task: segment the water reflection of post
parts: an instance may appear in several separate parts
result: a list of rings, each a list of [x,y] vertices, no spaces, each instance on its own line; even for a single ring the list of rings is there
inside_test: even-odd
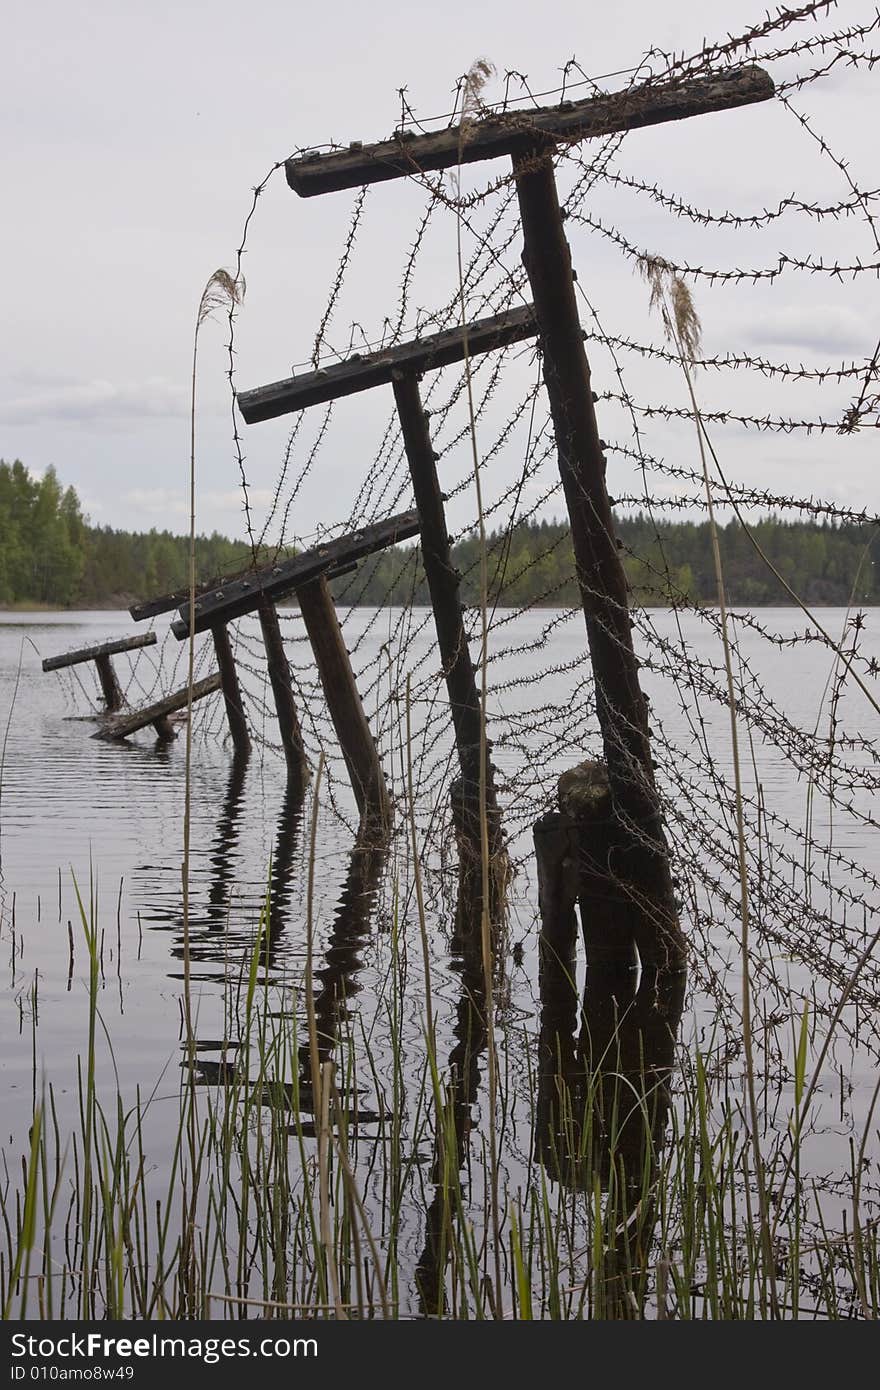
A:
[[[670,1104],[669,1084],[686,983],[685,972],[652,968],[641,972],[614,964],[588,967],[579,1028],[572,966],[545,947],[541,961],[541,1023],[535,1155],[557,1182],[570,1189],[592,1192],[596,1179],[606,1196],[604,1268],[594,1278],[594,1317],[629,1318],[642,1316],[655,1217],[654,1180],[663,1146]]]
[[[477,1099],[480,1081],[480,1062],[487,1045],[485,985],[482,964],[477,952],[468,952],[461,962],[461,992],[457,1008],[454,1032],[455,1042],[448,1059],[448,1079],[432,1174],[435,1191],[426,1213],[425,1243],[416,1267],[416,1281],[421,1313],[426,1316],[440,1315],[445,1301],[445,1275],[448,1255],[455,1247],[452,1226],[457,1208],[456,1186],[467,1161],[473,1109]]]
[[[388,835],[380,826],[366,818],[359,828],[351,853],[349,864],[325,954],[326,965],[314,972],[316,987],[314,1003],[318,1041],[319,1064],[330,1059],[337,1042],[339,1023],[347,1017],[347,1003],[359,990],[357,975],[361,967],[363,949],[369,938],[371,918],[389,847]],[[311,1096],[311,1067],[308,1043],[300,1047],[300,1062],[303,1078],[301,1097]]]
[[[250,914],[240,925],[230,918],[230,892],[236,866],[234,852],[239,837],[249,754],[237,750],[232,760],[227,787],[209,858],[212,872],[206,913],[200,924],[207,925],[207,933],[193,934],[190,948],[193,962],[216,964],[221,969],[213,978],[222,983],[226,981],[230,950],[234,946],[249,957],[253,942]],[[285,923],[286,909],[290,899],[295,857],[303,815],[304,794],[297,780],[288,778],[280,812],[267,896],[261,894],[261,902],[269,902],[260,949],[260,962],[268,974],[274,963],[275,951]],[[171,954],[179,960],[183,954],[182,939],[178,938]],[[191,933],[197,919],[191,918]]]
[[[214,930],[222,930],[229,910],[229,888],[234,869],[233,850],[238,837],[239,819],[249,757],[249,751],[235,751],[230,768],[228,782],[209,860],[213,870],[209,891],[207,914],[210,927]]]
[[[268,914],[261,958],[267,972],[271,968],[279,939],[285,927],[294,871],[294,862],[302,824],[305,800],[305,791],[299,778],[288,778],[280,811],[271,868],[268,898]]]

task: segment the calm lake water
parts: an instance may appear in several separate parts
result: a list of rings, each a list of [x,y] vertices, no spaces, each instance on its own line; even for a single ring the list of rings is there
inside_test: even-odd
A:
[[[85,1046],[87,960],[75,895],[96,903],[101,943],[100,1013],[113,1049],[102,1041],[101,1082],[128,1095],[158,1087],[149,1146],[158,1173],[169,1160],[163,1145],[174,1129],[181,1056],[182,901],[181,880],[185,739],[160,746],[149,729],[118,745],[93,738],[97,691],[91,667],[43,675],[41,658],[133,632],[127,613],[0,614],[0,738],[5,737],[0,808],[0,1125],[11,1168],[20,1153],[40,1077],[53,1081],[61,1114],[76,1103],[76,1059]],[[760,609],[760,627],[738,623],[737,677],[750,717],[740,723],[749,830],[765,829],[768,847],[753,858],[756,971],[756,1035],[771,1088],[771,1033],[784,1054],[790,1023],[775,1021],[783,1002],[798,1016],[803,998],[833,1002],[872,927],[880,844],[872,818],[878,715],[851,678],[841,688],[832,653],[818,641],[784,644],[809,627],[803,613]],[[229,1040],[230,990],[253,946],[261,906],[271,897],[271,943],[261,966],[278,989],[297,989],[303,970],[311,806],[290,808],[255,622],[241,622],[238,651],[256,745],[247,765],[234,760],[216,695],[196,712],[193,744],[191,903],[193,973],[201,1060],[222,1063]],[[681,861],[682,922],[695,951],[680,1047],[711,1046],[737,1058],[737,1016],[722,1001],[738,999],[735,841],[723,786],[733,778],[721,645],[709,619],[654,611],[638,621],[637,641],[651,698],[661,786],[674,810],[669,830]],[[493,615],[487,705],[505,817],[518,870],[511,889],[510,955],[497,1021],[508,1050],[513,1116],[505,1162],[510,1173],[531,1163],[525,1120],[540,1014],[531,824],[550,804],[559,772],[599,752],[581,617],[544,611]],[[400,805],[407,785],[405,722],[410,721],[441,1056],[453,1049],[462,982],[449,953],[454,851],[443,831],[452,748],[429,613],[359,609],[343,618],[365,705]],[[381,1083],[393,912],[399,913],[410,958],[402,1053],[415,1061],[421,1050],[423,1004],[406,819],[401,813],[370,921],[353,920],[346,890],[355,826],[354,807],[296,616],[282,614],[310,752],[327,751],[315,842],[315,947],[327,970],[345,974],[353,1010],[377,1048]],[[876,1070],[877,979],[869,967],[840,1039],[829,1056],[805,1153],[830,1187],[849,1170],[849,1141],[859,1142]],[[185,683],[185,650],[158,624],[158,645],[115,663],[132,704],[144,703]],[[841,610],[819,610],[827,631],[857,650],[852,663],[877,698],[870,660],[880,655],[880,609],[856,633]],[[785,1124],[791,1080],[780,1074],[767,1122]],[[810,760],[834,738],[825,785]],[[422,1214],[414,1213],[403,1243],[415,1260]],[[871,1148],[865,1195],[877,1190],[877,1149]],[[199,643],[198,675],[211,668],[211,649]],[[474,1099],[474,1130],[485,1116]]]

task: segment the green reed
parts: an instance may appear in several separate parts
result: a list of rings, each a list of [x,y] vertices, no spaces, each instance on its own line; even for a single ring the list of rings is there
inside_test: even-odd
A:
[[[564,1319],[663,1317],[725,1319],[875,1317],[880,1307],[878,1223],[859,1191],[868,1135],[854,1143],[849,1221],[831,1229],[832,1208],[806,1176],[799,1152],[810,1123],[810,1031],[806,1014],[792,1022],[794,1087],[791,1120],[763,1150],[759,1183],[747,1126],[748,1102],[741,1081],[710,1050],[678,1056],[674,1075],[658,1077],[647,1062],[639,1077],[618,1061],[618,1033],[574,1077],[563,1056],[534,1058],[534,1038],[503,1031],[498,1038],[497,1165],[482,1125],[471,1129],[472,1102],[451,1075],[425,1019],[423,1056],[404,1056],[403,910],[398,896],[393,916],[388,987],[379,1015],[387,1041],[379,1048],[358,1017],[341,1018],[334,1044],[318,1037],[313,1001],[303,989],[273,985],[261,965],[267,928],[265,909],[251,950],[228,985],[227,1028],[239,1044],[215,1074],[180,1067],[174,1124],[155,1139],[163,1077],[149,1094],[122,1095],[99,1008],[96,893],[78,907],[89,960],[82,1056],[77,1067],[77,1122],[65,1131],[58,1118],[56,1082],[35,1076],[33,1119],[22,1154],[6,1154],[0,1241],[0,1300],[4,1316],[150,1318],[279,1316]],[[528,1135],[517,1118],[518,1144],[541,1159],[517,1170],[505,1145],[512,1131],[511,1071],[515,1053],[527,1057]],[[774,1199],[773,1282],[765,1267],[758,1191]],[[379,1098],[369,1137],[357,1117],[364,1084]],[[552,1094],[552,1125],[539,1112],[538,1094]],[[485,1070],[485,1041],[475,1040],[476,1059]],[[661,1100],[669,1113],[659,1126],[652,1118]]]

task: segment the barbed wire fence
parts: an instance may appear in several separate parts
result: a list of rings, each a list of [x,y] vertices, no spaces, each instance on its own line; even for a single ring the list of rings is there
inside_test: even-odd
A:
[[[880,273],[880,188],[863,187],[853,163],[827,139],[809,101],[840,70],[868,74],[880,60],[880,12],[840,25],[831,0],[777,11],[747,31],[683,56],[651,49],[635,68],[591,78],[573,57],[554,92],[533,92],[522,73],[504,72],[502,101],[483,109],[517,117],[528,130],[530,109],[550,99],[638,87],[760,63],[775,80],[774,107],[824,173],[814,188],[794,188],[767,206],[707,207],[626,162],[631,143],[623,132],[559,150],[556,172],[575,265],[658,266],[692,286],[705,326],[724,321],[734,294],[740,322],[772,315],[766,290],[790,282],[807,310],[851,283],[862,296]],[[842,633],[830,635],[808,614],[795,632],[757,611],[734,612],[737,716],[755,768],[745,799],[750,897],[757,908],[755,970],[764,998],[828,1021],[865,948],[880,901],[880,878],[851,844],[876,831],[880,756],[871,707],[854,678],[869,684],[877,674],[876,656],[864,645],[864,616],[854,607]],[[662,521],[673,516],[706,517],[702,470],[690,463],[694,419],[677,357],[639,293],[641,331],[616,323],[585,271],[578,293],[616,508],[646,515],[654,529],[653,559],[639,553],[647,598],[632,608],[640,661],[652,698],[652,745],[696,981],[735,1038],[740,1009],[729,979],[737,947],[739,893],[733,782],[714,721],[728,706],[716,610],[688,597],[665,554]],[[339,326],[349,288],[370,271],[360,251],[382,202],[359,189],[342,218],[342,246],[305,366],[311,369],[458,324],[462,301],[472,318],[501,313],[528,298],[512,173],[462,188],[446,175],[412,175],[422,200],[400,264],[396,303],[379,324]],[[554,804],[556,777],[598,745],[595,677],[586,654],[580,609],[563,605],[555,578],[520,605],[490,607],[487,720],[503,817],[516,873],[512,895],[524,928],[536,917],[530,826]],[[377,555],[336,585],[337,605],[363,700],[397,803],[408,796],[400,750],[407,699],[416,721],[416,798],[426,875],[435,910],[442,913],[453,895],[447,808],[455,751],[430,610],[412,602],[421,576],[419,549],[413,546],[382,603],[373,596],[382,561]],[[867,343],[859,357],[794,363],[734,344],[698,357],[702,421],[722,458],[739,458],[743,439],[827,440],[867,463],[866,435],[880,425],[880,344]],[[540,380],[540,347],[518,344],[470,362],[491,574],[510,583],[552,559],[566,538],[550,532],[519,569],[512,558],[516,528],[564,512],[551,419]],[[240,483],[245,530],[255,556],[298,549],[386,518],[413,500],[398,418],[391,401],[370,456],[350,465],[357,478],[349,503],[309,533],[297,525],[304,488],[343,433],[334,404],[293,417],[264,516],[258,520],[235,394],[238,383],[237,308],[230,306],[228,349],[233,459]],[[477,527],[472,471],[463,445],[470,437],[465,370],[448,366],[425,379],[423,394],[447,501],[459,539]],[[344,767],[299,615],[280,611],[309,756],[324,755],[329,806],[353,834],[355,818]],[[862,528],[867,546],[876,535],[880,516],[867,507],[734,478],[713,480],[714,502],[744,518],[768,513]],[[829,681],[812,724],[798,722],[761,680],[764,652],[827,651]],[[264,656],[257,626],[242,619],[234,634],[253,740],[268,757],[280,751]],[[131,661],[129,699],[143,703],[184,682],[183,646],[169,636]],[[870,959],[859,970],[840,1032],[880,1058],[880,966]],[[417,304],[423,284],[437,284],[428,263],[432,234],[457,222],[470,249],[439,303]],[[761,775],[760,758],[773,758],[805,792],[802,819]],[[402,91],[398,132],[439,129],[461,118],[462,78],[449,114],[419,119]],[[240,277],[261,198],[285,161],[279,159],[253,191],[233,270]],[[193,712],[201,738],[224,737],[220,701]],[[473,656],[480,656],[480,612],[464,615]],[[200,646],[196,678],[210,669],[210,644]],[[740,265],[728,259],[733,237],[749,254]],[[644,226],[660,225],[646,244]]]

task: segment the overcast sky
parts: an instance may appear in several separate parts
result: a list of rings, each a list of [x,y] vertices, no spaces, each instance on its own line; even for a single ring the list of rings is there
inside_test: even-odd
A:
[[[189,367],[194,314],[203,285],[216,266],[232,266],[253,184],[292,149],[328,141],[383,138],[398,121],[400,86],[423,118],[449,111],[454,80],[478,56],[527,74],[532,90],[553,89],[572,54],[591,75],[633,66],[650,44],[685,52],[763,17],[755,0],[620,1],[600,7],[569,0],[527,5],[518,0],[352,3],[114,3],[12,2],[4,21],[5,65],[1,90],[4,277],[0,342],[0,458],[20,457],[35,472],[53,464],[96,524],[187,529]],[[628,135],[615,167],[715,210],[759,211],[789,194],[830,205],[850,195],[844,178],[777,104]],[[287,375],[293,362],[307,361],[351,215],[354,194],[299,201],[281,173],[260,201],[246,260],[248,292],[239,323],[239,384],[244,388]],[[790,273],[767,288],[694,286],[709,352],[747,351],[778,360],[819,364],[869,357],[880,331],[876,278],[844,285],[829,276]],[[804,216],[782,219],[760,235],[707,232],[601,185],[587,207],[653,253],[715,266],[772,265],[781,251],[847,261],[880,259],[864,218],[850,217],[823,229]],[[756,435],[728,428],[720,437],[731,474],[762,486],[878,509],[873,430],[853,438]],[[397,184],[374,189],[328,341],[344,349],[356,320],[370,339],[381,335],[383,316],[395,310],[402,267],[425,199],[419,188]],[[302,536],[345,517],[384,429],[390,402],[360,399],[341,408],[289,518],[291,530]],[[242,534],[241,504],[223,373],[224,324],[207,327],[200,379],[198,526]],[[876,188],[876,76],[841,67],[797,101],[850,162],[853,176],[866,190]],[[603,238],[572,227],[574,262],[607,330],[657,342],[663,337],[631,264]],[[848,386],[792,391],[741,374],[704,380],[706,408],[839,417],[852,395]],[[449,300],[457,282],[454,222],[447,217],[427,242],[411,309],[428,312]],[[282,425],[244,427],[256,520],[267,513],[287,429]],[[667,457],[691,448],[681,430],[649,424],[648,448]],[[630,387],[654,403],[682,390],[636,365]],[[841,27],[871,12],[860,0],[844,0],[824,27]],[[514,366],[510,400],[533,371],[526,358]],[[464,455],[449,475],[465,478],[469,464]],[[632,479],[624,469],[611,486],[624,491]],[[501,97],[499,77],[486,95]]]

